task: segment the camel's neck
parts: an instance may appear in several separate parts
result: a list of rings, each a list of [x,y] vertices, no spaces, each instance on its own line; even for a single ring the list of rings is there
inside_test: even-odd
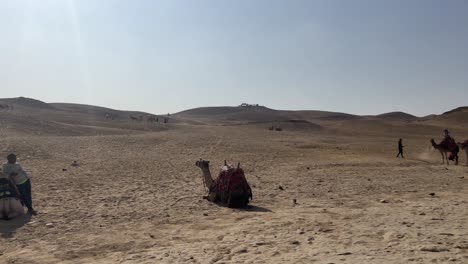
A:
[[[202,175],[204,179],[204,181],[209,189],[213,182],[213,181],[209,167],[207,166],[208,167],[203,167],[201,168],[202,172]]]

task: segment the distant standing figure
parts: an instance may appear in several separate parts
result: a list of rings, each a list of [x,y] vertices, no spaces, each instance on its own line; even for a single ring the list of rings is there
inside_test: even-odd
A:
[[[26,172],[23,169],[20,164],[16,163],[17,159],[16,154],[11,154],[7,156],[7,163],[3,165],[3,173],[15,183],[20,195],[21,199],[24,204],[28,209],[28,213],[32,215],[36,215],[37,214],[32,205],[31,184],[30,178]]]
[[[402,158],[404,158],[403,153],[403,149],[404,147],[402,143],[402,139],[400,138],[398,142],[398,149],[399,153],[397,154],[397,158],[401,155]]]

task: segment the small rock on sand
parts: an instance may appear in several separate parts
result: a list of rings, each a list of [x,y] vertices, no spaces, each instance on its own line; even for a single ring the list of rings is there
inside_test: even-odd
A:
[[[420,249],[421,251],[430,252],[448,252],[449,250],[448,248],[432,246],[428,246],[430,247],[423,247]]]
[[[233,253],[247,253],[248,251],[246,247],[242,246],[240,247],[239,247],[233,250]]]
[[[343,253],[339,253],[336,255],[340,256],[351,255],[353,254],[350,252],[344,252]]]

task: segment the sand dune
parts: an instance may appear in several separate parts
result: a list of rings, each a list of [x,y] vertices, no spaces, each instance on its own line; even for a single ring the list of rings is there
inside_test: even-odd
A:
[[[0,122],[4,124],[0,129],[4,133],[45,135],[66,136],[78,136],[108,134],[124,134],[149,131],[159,131],[167,129],[168,124],[163,124],[163,118],[169,118],[161,116],[137,111],[121,111],[107,108],[85,105],[57,103],[49,104],[37,100],[26,98],[13,98],[9,99],[0,99],[0,105],[5,106],[0,109]],[[149,122],[147,118],[160,118],[158,123],[153,121]],[[170,125],[176,120],[171,119]],[[132,117],[138,119],[132,121]]]
[[[423,121],[404,121],[352,116],[346,119],[347,114],[283,111],[260,109],[254,118],[240,119],[248,116],[251,110],[204,110],[192,115],[188,112],[175,115],[173,124],[142,128],[142,124],[121,119],[109,121],[101,114],[110,110],[88,106],[52,104],[53,109],[30,111],[18,108],[0,110],[0,157],[12,152],[18,153],[20,161],[33,177],[33,197],[40,215],[11,222],[0,222],[0,262],[11,263],[466,263],[468,259],[468,216],[466,209],[468,202],[468,166],[441,166],[440,154],[431,149],[428,139],[441,137],[441,129],[451,122],[444,117]],[[252,207],[246,210],[230,209],[213,204],[201,199],[205,192],[199,170],[193,163],[199,158],[211,160],[214,175],[225,160],[241,162],[254,193]],[[468,129],[455,123],[448,126],[456,138],[468,137]],[[396,142],[399,137],[404,137],[406,159],[396,159]],[[267,130],[268,125],[278,123],[286,128],[280,132]],[[75,159],[80,166],[70,166]]]
[[[406,121],[416,120],[418,118],[415,116],[407,113],[401,112],[389,112],[391,113],[387,113],[375,116],[378,117],[376,118],[387,120]]]

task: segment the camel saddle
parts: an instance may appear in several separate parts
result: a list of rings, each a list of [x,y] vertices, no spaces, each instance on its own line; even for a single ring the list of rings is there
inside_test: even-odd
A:
[[[253,198],[252,191],[246,179],[245,174],[243,169],[238,166],[237,168],[232,167],[227,165],[222,167],[218,176],[214,181],[210,189],[210,195],[209,195],[214,202],[220,202],[226,204],[230,207],[244,207],[248,205],[249,201]]]

